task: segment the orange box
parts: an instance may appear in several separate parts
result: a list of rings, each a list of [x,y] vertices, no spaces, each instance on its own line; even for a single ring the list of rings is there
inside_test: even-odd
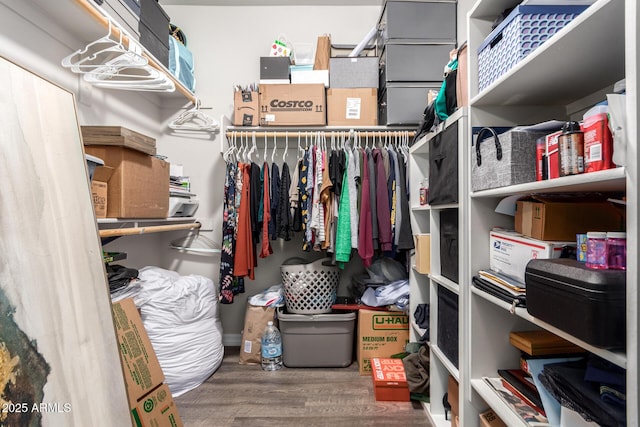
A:
[[[401,359],[393,358],[372,358],[371,363],[374,388],[374,393],[376,401],[410,401],[410,394],[406,379],[406,376],[403,363]]]

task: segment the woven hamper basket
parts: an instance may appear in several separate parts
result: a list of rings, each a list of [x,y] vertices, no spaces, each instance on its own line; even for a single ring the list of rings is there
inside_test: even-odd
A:
[[[340,276],[340,271],[338,267],[328,264],[331,260],[327,258],[304,264],[304,260],[297,258],[285,260],[281,267],[281,273],[284,289],[286,307],[289,313],[306,314],[319,314],[331,312],[331,306],[335,303]]]

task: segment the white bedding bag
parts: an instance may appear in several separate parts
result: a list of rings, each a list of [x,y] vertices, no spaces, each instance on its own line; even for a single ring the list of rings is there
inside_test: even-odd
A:
[[[196,275],[181,276],[176,272],[154,267],[145,267],[139,270],[139,278],[142,282],[140,292],[135,298],[136,306],[140,309],[142,320],[165,376],[165,381],[174,397],[179,396],[197,387],[213,374],[222,362],[224,351],[222,340],[222,327],[219,314],[216,288],[211,280],[205,277]]]

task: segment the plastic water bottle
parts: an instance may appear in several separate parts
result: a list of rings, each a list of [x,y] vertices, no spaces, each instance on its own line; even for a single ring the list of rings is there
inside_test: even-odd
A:
[[[261,343],[261,365],[263,370],[268,371],[273,371],[281,369],[283,366],[282,353],[282,340],[280,332],[277,327],[273,323],[273,321],[269,321],[262,336]]]

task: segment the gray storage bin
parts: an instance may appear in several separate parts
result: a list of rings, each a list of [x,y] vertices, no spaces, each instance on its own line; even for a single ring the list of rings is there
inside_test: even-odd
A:
[[[346,367],[352,364],[353,358],[354,336],[356,313],[322,314],[307,315],[301,314],[286,314],[281,307],[277,313],[283,346],[283,362],[286,367]]]
[[[427,105],[427,94],[429,90],[439,91],[442,82],[427,82],[425,83],[389,83],[379,92],[378,121],[379,125],[417,125],[423,117],[424,110]]]
[[[476,191],[532,182],[536,180],[536,140],[546,134],[515,129],[509,130],[498,135],[491,134],[491,128],[482,128],[474,139],[472,150],[472,158],[471,183],[472,191]],[[478,135],[482,139],[479,143],[477,139]]]
[[[330,81],[329,88],[378,88],[378,57],[341,57],[339,58],[330,58],[329,75]]]
[[[449,62],[449,52],[456,46],[453,44],[402,44],[388,43],[384,48],[380,57],[380,61],[379,65],[381,82],[415,82],[438,81],[443,79],[444,66]]]
[[[387,41],[396,40],[402,40],[413,41],[417,40],[456,43],[456,1],[436,1],[426,2],[404,1],[386,1],[378,25],[379,34],[377,47],[381,48]]]

